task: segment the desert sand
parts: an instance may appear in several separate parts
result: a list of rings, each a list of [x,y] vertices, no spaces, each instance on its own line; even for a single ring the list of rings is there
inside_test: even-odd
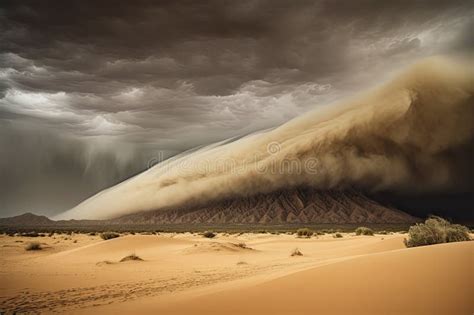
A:
[[[474,299],[470,298],[474,288],[474,242],[453,243],[406,249],[402,242],[406,235],[397,233],[389,235],[356,236],[351,233],[343,233],[344,238],[335,238],[330,234],[304,239],[285,234],[218,234],[214,239],[207,239],[198,234],[184,233],[162,233],[158,235],[123,235],[118,238],[104,241],[97,236],[78,234],[36,238],[0,236],[0,310],[27,312],[75,314],[289,314],[472,314],[474,310]],[[24,245],[32,241],[40,241],[45,249],[38,251],[25,251]],[[133,253],[144,260],[119,262],[124,257]],[[295,247],[302,252],[303,256],[290,256]]]

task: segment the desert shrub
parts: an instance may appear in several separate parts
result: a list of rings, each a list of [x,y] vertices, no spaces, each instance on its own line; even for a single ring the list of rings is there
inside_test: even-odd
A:
[[[241,242],[241,243],[236,244],[237,246],[244,249],[248,249],[250,247],[247,247],[246,243]]]
[[[31,232],[24,232],[20,234],[20,236],[27,237],[36,237],[40,236],[37,232],[33,231]]]
[[[217,235],[215,233],[208,231],[207,231],[203,233],[203,236],[207,238],[213,238]]]
[[[38,242],[31,242],[27,244],[26,243],[25,250],[29,251],[34,250],[41,250],[42,248],[41,244]]]
[[[386,231],[382,230],[383,231],[378,231],[377,234],[385,235],[390,234]]]
[[[302,252],[297,248],[296,248],[292,251],[291,256],[303,256]]]
[[[408,239],[405,239],[405,245],[408,247],[412,247],[430,245],[444,243],[464,241],[470,240],[469,231],[467,227],[456,224],[452,224],[448,221],[442,218],[433,216],[429,218],[423,223],[419,223],[409,228],[408,235]]]
[[[237,265],[247,265],[248,263],[244,261],[241,261],[237,262]]]
[[[324,234],[330,234],[335,233],[338,231],[334,229],[323,229],[320,231]]]
[[[298,229],[297,232],[297,236],[300,237],[311,237],[314,233],[313,231],[307,228],[301,228],[303,229]]]
[[[343,235],[340,233],[336,233],[335,235],[334,233],[334,238],[343,238]]]
[[[90,236],[96,236],[96,232],[91,232],[87,234]]]
[[[355,231],[356,235],[368,235],[373,236],[374,234],[373,230],[369,228],[365,227],[358,227]]]
[[[120,235],[120,234],[113,232],[104,232],[100,234],[100,236],[103,240],[107,240],[119,237]]]
[[[143,261],[143,259],[138,256],[134,253],[131,254],[121,259],[120,262],[133,261]]]

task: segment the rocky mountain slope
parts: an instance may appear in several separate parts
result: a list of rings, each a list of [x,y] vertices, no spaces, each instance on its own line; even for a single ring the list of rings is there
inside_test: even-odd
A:
[[[417,218],[394,208],[382,205],[360,193],[355,191],[321,191],[309,189],[293,189],[245,197],[217,201],[199,206],[165,209],[136,213],[109,220],[63,220],[57,221],[51,220],[44,216],[40,216],[29,213],[14,217],[0,219],[0,226],[32,227],[37,226],[83,226],[106,225],[155,225],[178,224],[289,224],[293,223],[336,224],[360,224],[367,223],[376,224],[380,223],[395,224],[416,222]]]
[[[219,201],[195,207],[141,212],[117,218],[114,222],[125,224],[175,224],[179,223],[196,224],[270,224],[293,223],[331,223],[344,224],[367,223],[411,223],[416,221],[417,219],[404,212],[380,204],[355,191],[320,191],[308,189],[294,189],[252,196]]]

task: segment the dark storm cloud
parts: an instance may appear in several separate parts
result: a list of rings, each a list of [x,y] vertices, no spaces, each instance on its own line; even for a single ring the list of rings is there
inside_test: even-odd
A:
[[[22,139],[32,135],[30,142],[21,141],[2,148],[12,160],[29,152],[38,134],[44,134],[41,141],[49,154],[67,160],[69,147],[88,147],[89,157],[71,157],[71,165],[55,171],[73,184],[80,178],[93,183],[98,175],[84,171],[105,164],[122,169],[107,178],[108,185],[146,166],[146,161],[162,151],[168,156],[196,146],[280,124],[320,104],[324,104],[388,77],[393,70],[429,55],[471,49],[472,6],[470,1],[217,1],[1,1],[0,10],[0,141],[21,133]],[[27,175],[20,174],[4,163],[1,170],[9,181],[32,188]],[[20,210],[19,195],[1,188],[0,199],[9,200],[0,207]],[[48,189],[48,178],[41,171],[49,167],[34,155],[27,168],[44,178],[44,189]],[[56,205],[50,204],[54,211],[74,205],[78,198]],[[77,196],[85,196],[91,192],[78,185]],[[90,186],[97,190],[103,184]],[[121,164],[114,159],[128,160]]]

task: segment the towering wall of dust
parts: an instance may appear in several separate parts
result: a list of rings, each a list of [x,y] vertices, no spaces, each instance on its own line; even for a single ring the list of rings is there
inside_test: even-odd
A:
[[[309,185],[320,189],[354,187],[374,191],[380,190],[403,191],[427,191],[466,190],[470,187],[472,175],[466,173],[473,158],[474,68],[472,61],[455,61],[442,58],[432,58],[414,66],[391,82],[361,96],[306,114],[270,131],[252,135],[230,143],[218,144],[163,162],[127,181],[101,192],[60,216],[62,218],[109,218],[144,210],[152,210],[194,202],[205,202],[218,198],[262,192],[299,185]]]

